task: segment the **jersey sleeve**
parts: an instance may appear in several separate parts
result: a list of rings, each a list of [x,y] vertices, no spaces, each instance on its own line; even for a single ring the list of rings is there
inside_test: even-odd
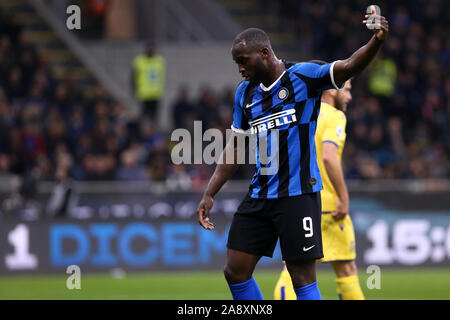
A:
[[[249,83],[243,82],[237,87],[235,95],[235,99],[233,111],[233,120],[231,128],[234,132],[241,133],[247,133],[250,127],[247,118],[243,109],[243,104],[244,100],[245,90],[248,84]]]
[[[343,88],[343,84],[336,84],[334,77],[334,68],[336,61],[331,63],[321,64],[313,62],[308,62],[300,63],[292,67],[292,71],[296,73],[306,84],[309,92],[314,92],[318,97],[322,91],[330,89],[338,89],[338,90]]]
[[[328,142],[336,145],[340,149],[344,147],[346,136],[346,118],[344,112],[340,112],[333,116],[333,120],[327,122],[327,127],[324,132],[322,139],[322,143]]]

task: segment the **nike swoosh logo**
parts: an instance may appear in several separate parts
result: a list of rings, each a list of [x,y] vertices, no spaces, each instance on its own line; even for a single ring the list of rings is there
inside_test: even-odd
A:
[[[307,248],[303,247],[303,251],[305,252],[313,248],[314,247],[316,246],[314,245],[312,246]]]
[[[248,104],[246,106],[246,108],[249,108],[258,103],[260,101],[255,102],[250,104]]]

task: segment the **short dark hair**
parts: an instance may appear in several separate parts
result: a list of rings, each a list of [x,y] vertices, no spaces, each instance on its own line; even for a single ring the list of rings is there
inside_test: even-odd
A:
[[[244,43],[247,46],[253,47],[254,46],[260,47],[263,46],[267,46],[271,48],[270,40],[267,34],[262,29],[256,28],[248,28],[236,36],[233,42],[233,46],[234,46],[240,43]]]

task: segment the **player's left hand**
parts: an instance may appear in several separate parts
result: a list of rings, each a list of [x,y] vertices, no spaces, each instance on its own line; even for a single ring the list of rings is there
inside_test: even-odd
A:
[[[389,29],[389,24],[387,20],[384,16],[378,15],[376,11],[375,6],[371,5],[373,6],[370,6],[371,14],[369,15],[365,15],[366,20],[364,20],[361,22],[367,26],[368,26],[375,23],[376,25],[373,29],[374,32],[376,36],[379,40],[384,40],[386,37],[388,33]]]
[[[347,214],[348,214],[349,208],[349,204],[348,200],[344,200],[338,199],[337,202],[336,207],[336,211],[332,212],[331,213],[331,214],[334,218],[339,220],[344,219]]]

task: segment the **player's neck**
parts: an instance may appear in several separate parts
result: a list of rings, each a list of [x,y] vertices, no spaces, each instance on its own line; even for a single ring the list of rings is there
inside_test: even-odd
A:
[[[335,108],[336,108],[336,107],[333,101],[330,99],[325,98],[322,96],[321,102],[324,103],[325,103]]]
[[[274,59],[273,61],[270,70],[273,71],[269,73],[267,79],[266,79],[261,83],[266,87],[270,87],[282,74],[285,70],[285,66],[283,62],[282,61],[278,59]]]

